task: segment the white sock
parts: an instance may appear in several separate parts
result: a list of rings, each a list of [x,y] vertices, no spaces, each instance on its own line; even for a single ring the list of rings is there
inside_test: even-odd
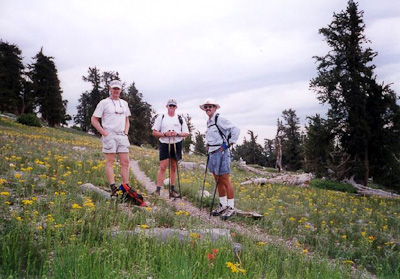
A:
[[[220,204],[223,206],[227,206],[228,204],[227,196],[223,196],[225,197],[219,197]]]
[[[232,208],[234,208],[234,199],[228,199],[227,201],[227,205]]]

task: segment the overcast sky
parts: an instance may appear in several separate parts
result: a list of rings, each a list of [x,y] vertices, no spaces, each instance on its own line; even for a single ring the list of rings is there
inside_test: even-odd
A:
[[[206,114],[198,108],[208,97],[214,98],[221,106],[220,113],[235,122],[241,129],[241,140],[251,129],[258,137],[258,142],[262,144],[265,138],[271,139],[275,137],[277,119],[284,109],[294,109],[303,127],[306,122],[306,116],[325,113],[327,108],[319,104],[313,91],[309,90],[309,81],[317,75],[314,56],[325,56],[329,50],[323,36],[317,31],[332,22],[334,12],[338,13],[347,8],[347,0],[245,0],[160,1],[118,0],[109,1],[97,0],[0,0],[0,39],[16,45],[21,49],[25,63],[30,63],[42,46],[45,55],[54,57],[63,93],[63,99],[69,100],[68,113],[74,116],[80,95],[91,87],[81,79],[91,67],[96,67],[102,71],[117,71],[123,81],[130,85],[133,81],[145,100],[160,114],[166,111],[165,104],[170,97],[178,100],[178,113],[189,114],[196,129],[205,132]],[[400,95],[400,0],[360,0],[358,9],[364,11],[365,35],[372,41],[368,46],[379,53],[373,62],[377,66],[375,73],[380,82],[391,83],[396,93]]]

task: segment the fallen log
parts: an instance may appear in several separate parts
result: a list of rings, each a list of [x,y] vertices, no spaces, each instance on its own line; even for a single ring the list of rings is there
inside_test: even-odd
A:
[[[306,187],[308,186],[309,182],[312,178],[312,174],[308,173],[305,173],[296,175],[292,174],[286,174],[271,178],[251,178],[239,184],[242,185],[246,185],[250,184],[259,185],[264,185],[269,183],[272,184],[296,185]]]
[[[354,177],[349,178],[351,179],[347,179],[343,180],[344,183],[348,183],[350,184],[357,189],[357,193],[364,195],[373,196],[377,196],[387,198],[399,198],[400,196],[400,195],[382,190],[380,189],[376,189],[372,188],[359,184],[358,184],[354,181]]]

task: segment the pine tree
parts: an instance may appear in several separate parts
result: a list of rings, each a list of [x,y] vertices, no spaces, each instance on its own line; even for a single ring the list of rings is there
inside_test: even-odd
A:
[[[85,93],[82,93],[79,100],[79,104],[77,107],[77,115],[74,116],[74,123],[78,125],[80,129],[84,132],[89,132],[92,128],[90,122],[90,121],[92,114],[90,114],[90,109],[92,108],[90,105],[90,97],[88,92],[83,92]]]
[[[82,76],[83,81],[90,83],[93,88],[89,91],[83,92],[80,97],[79,102],[80,102],[77,108],[77,115],[74,116],[74,122],[79,125],[82,131],[96,133],[94,134],[99,134],[97,130],[90,124],[90,120],[93,113],[98,103],[103,99],[109,96],[109,83],[115,79],[119,80],[118,72],[105,72],[101,73],[100,70],[95,67],[93,68],[89,67],[87,76]],[[121,96],[123,96],[125,92],[121,91]]]
[[[266,139],[264,139],[264,154],[266,161],[266,167],[271,167],[271,168],[275,167],[276,155],[275,145],[274,140]]]
[[[152,136],[152,132],[151,128],[153,123],[153,119],[152,115],[154,114],[150,104],[142,100],[144,96],[136,88],[133,82],[129,87],[127,91],[126,97],[131,113],[131,117],[129,118],[130,124],[129,137],[130,143],[136,145],[147,144],[156,145],[156,139]]]
[[[366,185],[371,172],[377,173],[371,167],[378,167],[375,162],[379,161],[378,156],[386,155],[385,160],[393,161],[388,157],[393,158],[393,153],[397,148],[398,143],[391,142],[391,146],[382,146],[378,152],[376,139],[381,137],[374,131],[389,133],[388,138],[398,138],[398,131],[390,127],[398,127],[397,118],[398,109],[389,87],[378,86],[373,71],[375,67],[371,62],[377,54],[370,47],[364,48],[364,44],[369,43],[364,34],[363,12],[358,10],[358,4],[350,0],[346,10],[334,15],[332,23],[326,28],[319,29],[319,33],[325,36],[327,43],[332,50],[325,56],[316,58],[318,65],[318,76],[310,81],[310,86],[316,93],[319,100],[330,105],[328,112],[328,120],[332,123],[336,123],[332,131],[344,153],[349,155],[350,159],[348,165],[351,170],[351,174],[355,176],[356,180]],[[397,166],[393,165],[389,169],[397,169]],[[381,123],[377,119],[384,119]]]
[[[190,149],[190,147],[194,142],[192,138],[192,132],[194,129],[194,127],[191,121],[191,118],[189,114],[186,114],[186,116],[184,116],[186,123],[188,127],[189,133],[190,135],[185,138],[182,142],[182,145],[184,152],[189,153]]]
[[[328,176],[328,172],[329,166],[332,162],[331,157],[334,150],[334,140],[333,136],[331,132],[331,128],[327,120],[324,119],[318,114],[313,117],[308,117],[308,124],[306,127],[306,136],[304,144],[304,154],[305,160],[304,167],[305,171],[315,173],[317,177],[323,177]]]
[[[282,116],[284,120],[283,125],[282,155],[283,161],[287,168],[292,171],[299,170],[302,166],[302,150],[300,132],[299,119],[296,114],[295,110],[290,109],[282,111]]]
[[[249,129],[248,133],[250,137],[250,140],[247,140],[245,137],[242,145],[237,145],[233,153],[234,159],[238,160],[241,158],[249,164],[256,164],[261,166],[265,166],[266,164],[266,159],[263,153],[263,149],[261,145],[257,143],[257,140],[258,136],[254,134],[254,132],[250,130]]]
[[[33,58],[37,61],[29,66],[30,70],[30,75],[33,82],[33,86],[35,95],[35,99],[39,107],[39,111],[43,120],[47,122],[51,127],[65,123],[66,115],[66,108],[67,102],[62,100],[62,93],[56,67],[53,61],[54,57],[48,57],[43,54],[43,49],[41,49],[39,53]]]
[[[64,107],[64,103],[62,99],[62,93],[57,73],[57,70],[53,61],[54,57],[48,57],[43,54],[43,49],[41,49],[39,53],[33,58],[37,60],[31,67],[30,65],[31,72],[30,72],[33,84],[35,95],[35,99],[39,107],[39,111],[43,120],[47,122],[51,126],[59,125],[63,122],[66,108]]]
[[[10,44],[6,42],[0,41],[0,111],[9,112],[18,115],[24,112],[23,109],[24,83],[23,74],[24,66],[22,62],[21,50],[15,45]]]
[[[195,135],[195,144],[194,148],[196,153],[202,154],[206,154],[205,140],[205,136],[198,131],[197,131]]]

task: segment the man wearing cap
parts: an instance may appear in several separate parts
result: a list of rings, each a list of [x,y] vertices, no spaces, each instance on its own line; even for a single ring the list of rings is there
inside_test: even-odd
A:
[[[167,103],[167,114],[162,114],[157,117],[152,128],[154,136],[159,138],[159,155],[160,165],[156,182],[157,188],[154,194],[160,195],[166,170],[170,160],[170,188],[169,197],[175,198],[179,198],[180,194],[175,189],[177,162],[182,159],[182,140],[189,135],[189,132],[187,124],[185,120],[182,116],[176,114],[177,104],[176,99],[170,99]]]
[[[206,138],[208,154],[208,163],[207,167],[209,171],[213,173],[217,185],[220,203],[218,207],[212,212],[212,216],[220,216],[224,221],[235,214],[234,199],[234,190],[230,180],[230,156],[229,147],[237,142],[240,133],[240,129],[230,121],[216,113],[216,110],[220,108],[220,106],[214,99],[208,99],[199,107],[204,110],[209,118],[207,125]]]
[[[102,151],[105,155],[106,161],[106,174],[111,190],[113,196],[118,189],[115,184],[113,165],[116,153],[118,153],[121,167],[122,184],[129,184],[129,145],[130,145],[128,137],[129,125],[129,117],[131,114],[126,100],[120,99],[120,95],[122,87],[122,82],[118,80],[114,80],[110,82],[109,92],[110,96],[100,101],[97,106],[91,118],[91,123],[102,136]],[[99,119],[101,118],[101,125]]]

